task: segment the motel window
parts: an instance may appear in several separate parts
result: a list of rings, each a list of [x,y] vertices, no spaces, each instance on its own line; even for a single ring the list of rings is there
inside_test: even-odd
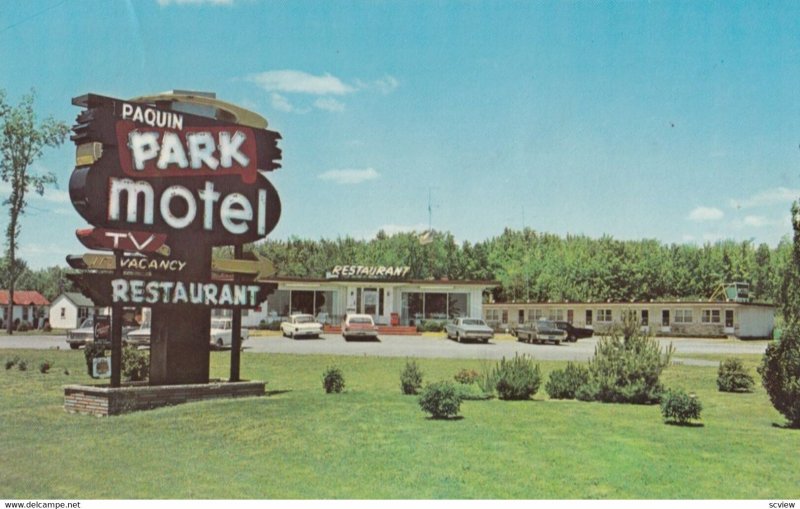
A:
[[[574,319],[574,312],[572,309],[568,309],[570,310],[567,310],[567,319],[568,323],[572,324]]]
[[[529,312],[529,319],[532,321],[536,321],[543,317],[544,315],[543,310],[539,309],[534,309]]]
[[[662,326],[666,327],[670,326],[670,311],[668,310],[662,310]]]
[[[585,325],[590,326],[588,325],[592,325],[592,310],[586,310],[585,315]]]
[[[644,326],[648,326],[649,324],[649,310],[644,309],[642,310],[641,311],[641,325]]]
[[[719,309],[703,309],[701,319],[702,323],[721,323],[721,315]]]
[[[518,317],[517,321],[520,325],[521,324],[525,322],[525,312],[523,309],[519,309],[521,310],[518,310]]]
[[[499,311],[495,309],[487,309],[485,315],[487,321],[498,321],[499,319]]]
[[[599,323],[601,322],[605,323],[612,322],[612,309],[598,309],[597,312],[597,322]]]
[[[564,310],[562,309],[557,309],[553,310],[548,310],[548,319],[553,320],[563,321],[564,319]]]
[[[508,310],[503,310],[502,313],[502,318],[501,323],[508,323]]]
[[[692,310],[690,309],[679,309],[675,311],[675,317],[674,319],[675,323],[693,323]]]

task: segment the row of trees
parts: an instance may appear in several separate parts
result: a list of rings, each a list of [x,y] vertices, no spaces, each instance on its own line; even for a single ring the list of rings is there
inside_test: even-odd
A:
[[[786,238],[776,248],[745,242],[723,241],[701,246],[682,244],[664,244],[655,240],[622,241],[606,236],[599,238],[568,235],[564,237],[528,229],[516,230],[507,229],[500,235],[482,242],[457,244],[449,232],[436,232],[431,243],[422,244],[415,233],[401,233],[389,236],[382,232],[369,241],[344,238],[317,241],[294,238],[287,240],[269,240],[255,246],[258,254],[273,261],[280,276],[321,277],[335,265],[407,265],[411,267],[410,277],[418,279],[443,278],[466,280],[498,280],[501,284],[494,292],[498,300],[558,301],[607,300],[621,301],[678,298],[708,298],[720,283],[738,281],[750,283],[752,295],[756,300],[781,303],[781,279],[791,258],[791,242]]]

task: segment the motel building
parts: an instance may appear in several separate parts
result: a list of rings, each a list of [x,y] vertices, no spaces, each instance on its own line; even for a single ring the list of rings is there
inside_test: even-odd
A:
[[[496,281],[417,280],[408,278],[410,267],[358,266],[336,266],[327,273],[325,278],[314,279],[302,278],[275,278],[270,281],[279,286],[258,309],[242,310],[242,326],[247,327],[257,327],[261,322],[272,323],[281,321],[291,314],[302,313],[313,315],[322,323],[330,328],[338,327],[347,313],[370,314],[383,333],[413,333],[420,322],[427,320],[443,321],[457,317],[481,317],[483,313],[483,293],[498,285]]]
[[[519,324],[544,318],[567,321],[578,327],[592,328],[597,333],[605,333],[615,324],[620,323],[625,313],[634,313],[644,329],[661,336],[712,337],[733,337],[741,339],[773,338],[775,306],[770,304],[752,303],[749,299],[747,284],[743,283],[722,284],[708,300],[677,300],[658,302],[521,302],[484,304],[482,316],[488,324],[498,330],[512,329]]]

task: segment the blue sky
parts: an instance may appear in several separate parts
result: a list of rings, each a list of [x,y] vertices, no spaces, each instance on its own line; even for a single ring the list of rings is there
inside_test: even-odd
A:
[[[32,86],[38,91],[38,112],[72,123],[78,112],[70,98],[90,92],[124,98],[173,89],[205,90],[263,114],[282,135],[283,168],[269,176],[281,196],[284,212],[272,238],[372,237],[380,228],[389,232],[427,229],[429,189],[435,229],[451,231],[459,241],[479,241],[500,234],[505,226],[563,234],[610,235],[623,239],[653,238],[669,243],[702,243],[727,238],[774,244],[790,232],[789,207],[800,191],[800,2],[653,2],[374,1],[158,0],[118,1],[0,0],[0,84],[14,104]],[[86,225],[70,204],[66,191],[75,151],[70,143],[48,152],[35,169],[55,172],[60,186],[32,199],[22,227],[22,255],[34,268],[64,263],[65,254],[84,252],[73,231]]]

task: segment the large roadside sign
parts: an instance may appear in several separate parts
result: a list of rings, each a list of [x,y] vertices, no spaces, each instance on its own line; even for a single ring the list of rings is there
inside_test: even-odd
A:
[[[143,239],[143,233],[179,233],[192,235],[197,241],[207,245],[236,245],[254,241],[264,237],[274,228],[280,218],[281,206],[277,191],[262,173],[279,168],[280,151],[277,147],[278,132],[160,108],[155,106],[90,94],[73,99],[73,104],[87,108],[78,117],[72,138],[77,146],[77,166],[70,179],[69,192],[74,207],[93,226],[114,231],[118,235],[107,239],[119,241],[130,237]]]
[[[282,210],[278,193],[265,174],[280,167],[279,133],[268,129],[266,120],[254,113],[209,97],[177,93],[123,100],[90,93],[73,99],[73,104],[85,109],[78,115],[72,138],[76,146],[76,165],[69,182],[69,195],[76,210],[92,226],[75,232],[82,244],[92,250],[113,251],[113,255],[84,254],[67,257],[70,265],[83,270],[71,278],[97,303],[112,306],[119,318],[123,306],[147,306],[152,308],[150,384],[207,382],[209,369],[209,321],[211,308],[232,308],[235,317],[240,309],[258,307],[277,286],[263,280],[275,270],[267,260],[212,261],[213,246],[234,246],[239,253],[242,245],[263,238],[276,227]],[[112,317],[112,385],[119,384],[120,321]],[[238,360],[232,360],[232,379],[238,378]]]

